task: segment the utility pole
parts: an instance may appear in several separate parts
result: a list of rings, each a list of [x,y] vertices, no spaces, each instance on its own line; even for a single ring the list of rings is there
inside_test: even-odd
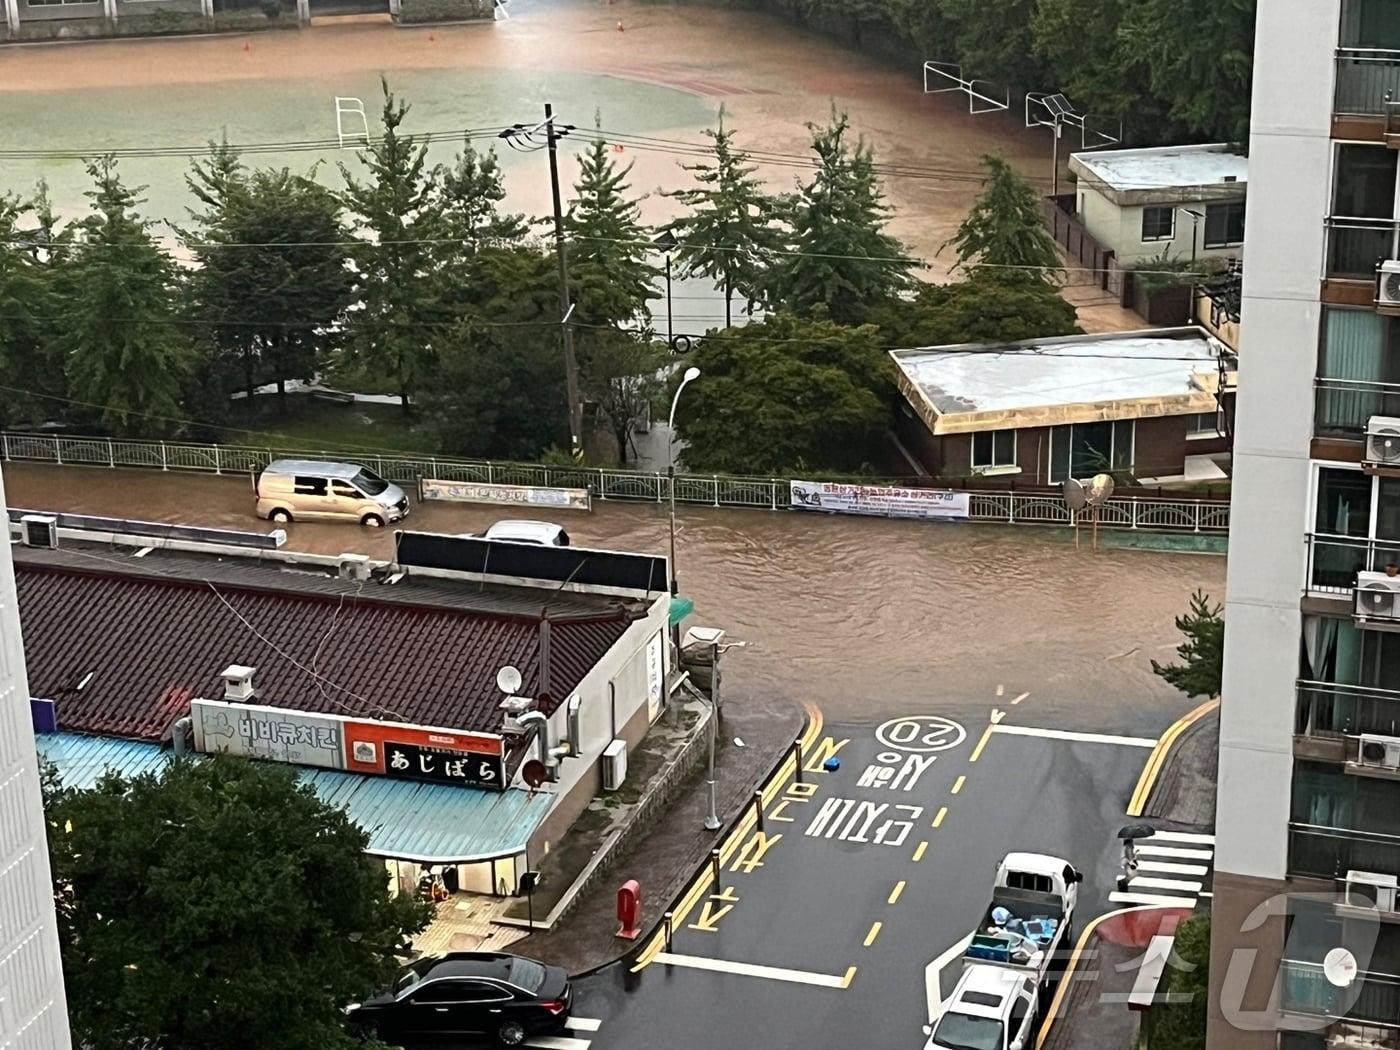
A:
[[[544,103],[544,122],[528,129],[518,124],[501,132],[499,136],[514,148],[521,149],[516,140],[528,143],[532,134],[541,130],[545,131],[550,174],[557,262],[558,268],[562,343],[565,360],[571,452],[575,463],[581,463],[584,456],[582,433],[583,423],[577,364],[571,322],[574,307],[569,292],[567,254],[557,156],[557,143],[573,128],[570,124],[557,132],[551,103]]]

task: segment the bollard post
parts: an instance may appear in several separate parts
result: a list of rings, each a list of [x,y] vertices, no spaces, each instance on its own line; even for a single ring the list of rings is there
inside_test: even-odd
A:
[[[803,755],[801,741],[797,740],[792,745],[795,758],[795,783],[799,784],[803,782]]]
[[[764,820],[762,790],[756,789],[753,793],[753,798],[756,817],[756,827],[759,832],[764,832]]]
[[[665,935],[665,947],[667,952],[672,951],[673,941],[673,912],[668,910],[664,914],[663,918]]]
[[[720,851],[717,847],[711,850],[711,860],[714,884],[717,890],[722,889],[721,882],[721,864]]]

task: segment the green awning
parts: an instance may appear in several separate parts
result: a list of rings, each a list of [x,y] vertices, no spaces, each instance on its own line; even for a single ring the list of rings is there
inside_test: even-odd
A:
[[[678,624],[694,611],[694,602],[686,596],[677,595],[672,597],[669,612],[669,623],[672,627]]]

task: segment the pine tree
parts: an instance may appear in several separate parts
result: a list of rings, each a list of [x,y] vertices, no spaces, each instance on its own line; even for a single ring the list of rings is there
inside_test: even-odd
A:
[[[737,291],[751,304],[761,296],[762,279],[772,252],[782,247],[781,236],[777,228],[777,202],[763,191],[761,181],[752,175],[756,170],[733,145],[734,131],[725,127],[723,107],[716,128],[704,132],[711,139],[713,159],[681,167],[693,175],[698,187],[669,193],[689,210],[689,214],[673,223],[670,228],[680,242],[675,252],[681,277],[702,276],[711,279],[724,294],[726,327],[732,325],[732,298]]]
[[[790,207],[795,250],[769,272],[773,298],[795,313],[806,316],[823,305],[832,318],[843,323],[858,323],[868,307],[914,285],[910,272],[918,265],[895,238],[884,231],[891,209],[884,201],[883,191],[874,170],[872,150],[860,139],[853,147],[848,143],[849,119],[833,107],[831,123],[826,127],[809,124],[818,166],[813,178],[800,188]]]
[[[1151,660],[1153,672],[1190,697],[1199,696],[1215,697],[1220,695],[1222,679],[1224,624],[1219,603],[1213,605],[1204,593],[1197,591],[1192,596],[1188,614],[1175,618],[1175,625],[1187,638],[1176,650],[1183,662],[1175,665],[1163,665]]]
[[[528,227],[523,214],[502,214],[498,206],[505,196],[501,173],[494,148],[479,154],[468,138],[451,166],[439,166],[435,174],[447,235],[460,243],[464,252],[471,255],[488,245],[502,246],[517,241],[526,234]]]
[[[955,246],[959,266],[975,274],[979,271],[1001,271],[1002,279],[1021,279],[1052,283],[1060,267],[1058,250],[1044,223],[1040,203],[1032,187],[1000,157],[985,154],[981,161],[988,172],[983,191],[954,236],[941,247]]]
[[[579,174],[565,219],[571,281],[575,284],[576,319],[583,324],[619,326],[640,320],[645,315],[647,299],[651,298],[658,271],[649,259],[651,230],[640,222],[639,200],[627,196],[631,186],[626,180],[632,165],[619,169],[603,139],[596,136],[579,159]]]
[[[359,327],[351,346],[360,362],[385,366],[395,382],[405,415],[409,414],[411,398],[436,367],[436,350],[432,338],[432,323],[440,320],[438,255],[445,228],[441,199],[426,163],[427,147],[399,130],[410,107],[397,101],[383,80],[382,136],[359,153],[369,175],[363,179],[342,163],[339,168],[346,183],[343,201],[368,236],[364,244],[352,253],[359,279],[358,295],[362,308],[355,319]]]
[[[33,199],[22,199],[13,195],[0,195],[0,383],[7,388],[0,391],[0,426],[28,416],[37,422],[57,415],[65,390],[61,361],[53,351],[53,321],[63,310],[55,277],[54,246],[60,240],[48,202],[45,185],[40,184]]]
[[[181,378],[190,361],[190,344],[178,320],[176,310],[177,273],[167,253],[153,241],[147,223],[136,214],[141,188],[129,189],[120,182],[115,160],[109,156],[86,165],[96,187],[85,195],[92,201],[92,213],[80,222],[72,261],[67,264],[69,281],[60,344],[65,355],[70,396],[98,408],[102,423],[117,433],[169,431],[180,413]]]

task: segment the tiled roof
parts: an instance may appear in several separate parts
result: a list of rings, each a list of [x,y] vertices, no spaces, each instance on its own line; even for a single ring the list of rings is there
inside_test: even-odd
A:
[[[150,740],[161,740],[195,697],[222,697],[221,671],[230,664],[253,666],[258,703],[477,731],[499,730],[497,670],[510,663],[523,672],[525,696],[540,690],[540,625],[537,617],[465,609],[437,602],[429,590],[417,602],[379,597],[380,584],[343,588],[338,596],[315,588],[296,590],[176,577],[151,560],[150,575],[136,575],[129,560],[117,572],[18,558],[15,565],[31,695],[55,700],[61,729]],[[632,618],[624,609],[569,610],[568,620],[550,610],[550,695],[562,701],[626,630]]]

